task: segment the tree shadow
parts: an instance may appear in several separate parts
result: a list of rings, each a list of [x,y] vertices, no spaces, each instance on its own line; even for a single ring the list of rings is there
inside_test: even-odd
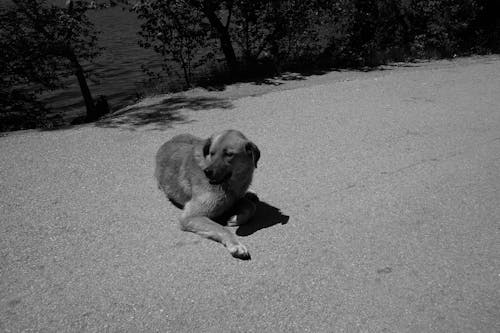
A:
[[[236,78],[220,73],[197,84],[209,91],[224,91],[228,85],[239,83],[249,83],[258,86],[272,86],[277,87],[293,81],[303,81],[312,76],[320,76],[335,72],[360,72],[387,71],[397,66],[389,64],[380,64],[369,66],[345,66],[337,67],[326,65],[311,66],[305,65],[302,66],[298,65],[283,71],[278,71],[270,69],[264,70],[258,70],[252,71],[247,69],[242,72],[245,72]],[[418,65],[411,64],[406,67],[417,67]]]
[[[238,227],[235,233],[239,236],[248,236],[254,233],[259,230],[270,227],[277,224],[281,224],[283,225],[288,223],[290,217],[282,213],[280,209],[260,200],[256,205],[256,212],[253,218],[247,223]]]
[[[261,72],[257,71],[256,73],[249,72],[236,78],[230,78],[219,75],[208,79],[204,82],[200,82],[199,86],[209,91],[224,91],[227,86],[238,83],[250,83],[259,86],[280,86],[291,81],[301,81],[306,80],[308,76],[325,74],[332,70],[308,69],[300,70],[286,71],[279,73],[274,73],[273,71],[267,72]]]
[[[182,112],[187,110],[194,111],[216,109],[228,109],[234,106],[229,100],[215,97],[201,97],[175,96],[162,98],[152,102],[141,102],[131,107],[127,107],[113,113],[100,120],[95,123],[96,127],[113,128],[118,128],[123,127],[133,129],[148,125],[154,125],[156,129],[163,129],[171,127],[175,123],[186,123],[193,122]]]
[[[312,71],[310,72],[300,71],[302,72],[284,72],[278,75],[271,77],[257,78],[251,81],[253,83],[257,85],[267,85],[278,86],[290,81],[301,81],[306,80],[307,76],[316,75]]]

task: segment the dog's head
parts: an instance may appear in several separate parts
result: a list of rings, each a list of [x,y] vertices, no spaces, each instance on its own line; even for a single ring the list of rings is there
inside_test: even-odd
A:
[[[257,167],[257,163],[260,157],[260,152],[257,146],[246,138],[241,132],[234,130],[228,130],[223,132],[215,134],[204,142],[203,149],[203,154],[205,161],[203,170],[210,184],[221,184],[232,178],[240,178],[251,177],[254,169]]]

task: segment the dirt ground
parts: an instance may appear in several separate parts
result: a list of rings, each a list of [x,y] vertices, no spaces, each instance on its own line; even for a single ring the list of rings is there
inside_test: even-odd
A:
[[[295,74],[262,82],[233,85],[221,91],[196,90],[182,94],[152,97],[97,123],[51,131],[20,131],[0,137],[0,332],[71,332],[500,332],[500,56],[489,56],[430,62],[392,65],[370,72],[335,72],[301,76]],[[162,142],[179,133],[191,133],[204,137],[225,128],[239,129],[258,145],[262,154],[252,187],[262,200],[256,218],[248,225],[232,229],[250,250],[252,261],[233,259],[221,245],[178,230],[177,221],[180,211],[170,204],[157,189],[153,177],[153,157]]]

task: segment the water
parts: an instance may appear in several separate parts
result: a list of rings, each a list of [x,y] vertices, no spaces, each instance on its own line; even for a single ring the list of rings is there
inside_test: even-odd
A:
[[[147,79],[147,75],[141,70],[141,64],[157,71],[160,67],[160,57],[151,50],[141,48],[137,42],[139,38],[137,34],[140,29],[140,23],[135,14],[117,7],[100,10],[90,10],[86,13],[95,25],[96,29],[102,32],[99,36],[99,44],[105,48],[101,56],[95,59],[93,64],[84,66],[91,69],[100,82],[94,83],[88,80],[91,92],[94,98],[100,95],[105,95],[112,109],[129,104],[135,99],[143,81]],[[70,76],[67,88],[47,93],[42,96],[42,100],[50,107],[58,111],[64,111],[65,115],[70,118],[84,114],[85,110],[79,87],[75,77]]]
[[[143,84],[149,77],[141,70],[141,65],[153,71],[160,71],[161,65],[161,57],[152,50],[142,48],[138,45],[140,26],[140,22],[135,13],[132,13],[120,6],[115,6],[107,9],[86,11],[88,16],[94,24],[97,31],[102,32],[98,35],[99,45],[105,48],[100,56],[94,59],[92,64],[82,64],[84,68],[92,70],[92,76],[98,79],[97,83],[87,79],[92,96],[96,98],[100,95],[105,95],[112,110],[131,104],[137,99],[137,94],[144,90]],[[43,93],[40,98],[53,113],[62,115],[68,121],[85,114],[85,106],[76,77],[72,75],[65,79],[66,87],[62,89]],[[172,86],[182,86],[184,82],[183,78],[176,74],[179,65],[171,64],[173,72],[167,79]],[[60,6],[64,6],[66,0],[50,0],[47,2]],[[11,0],[0,0],[0,5],[13,6]],[[108,3],[108,1],[97,1],[97,3]]]

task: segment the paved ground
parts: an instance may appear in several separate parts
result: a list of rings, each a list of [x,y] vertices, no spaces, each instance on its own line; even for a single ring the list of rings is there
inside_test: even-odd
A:
[[[238,99],[228,99],[220,95],[159,99],[146,109],[134,110],[100,124],[49,132],[19,132],[0,138],[0,332],[39,332],[499,332],[500,328],[500,57],[488,57],[390,68],[382,72],[359,73],[346,80],[333,80],[294,89]],[[182,131],[208,136],[211,132],[227,128],[239,128],[258,144],[263,154],[252,187],[266,203],[252,225],[234,230],[251,251],[252,261],[234,260],[221,245],[178,230],[175,220],[179,212],[157,192],[153,179],[153,157],[161,142]]]

